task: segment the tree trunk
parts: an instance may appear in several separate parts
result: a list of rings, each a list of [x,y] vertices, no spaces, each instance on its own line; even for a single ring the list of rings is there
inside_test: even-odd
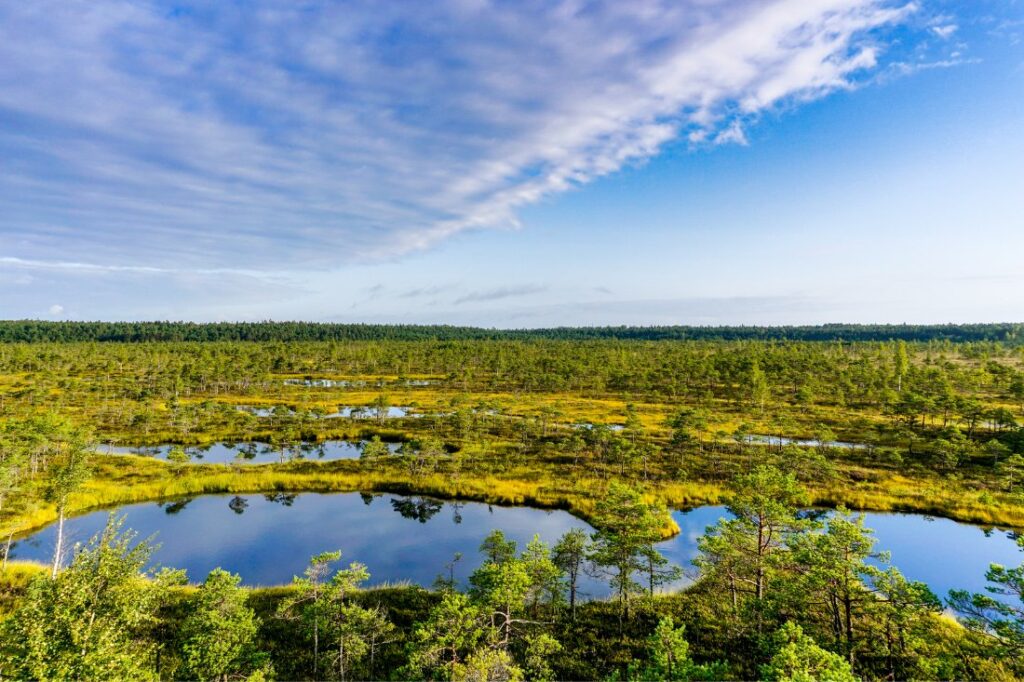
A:
[[[764,569],[763,564],[764,534],[764,523],[759,521],[758,526],[758,563],[756,577],[756,598],[759,603],[763,597]]]
[[[57,534],[51,576],[51,578],[56,578],[60,563],[62,551],[65,514],[63,505],[59,505],[59,514]]]
[[[571,619],[575,622],[576,610],[576,604],[577,578],[575,571],[570,574],[570,582],[569,586],[570,596],[570,607]]]
[[[314,611],[314,674],[313,676],[315,680],[318,677],[319,643],[318,612]]]
[[[3,569],[6,570],[8,561],[9,554],[12,542],[13,536],[13,529],[9,534],[5,546],[4,554],[3,559]]]
[[[853,665],[854,661],[853,631],[852,620],[852,605],[851,598],[848,592],[844,596],[844,612],[845,620],[846,640],[849,664]]]

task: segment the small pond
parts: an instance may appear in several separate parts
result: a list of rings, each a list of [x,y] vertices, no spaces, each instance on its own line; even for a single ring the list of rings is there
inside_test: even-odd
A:
[[[350,459],[358,459],[365,441],[330,440],[317,442],[303,442],[284,447],[262,442],[220,442],[199,446],[183,446],[192,463],[227,464],[231,463],[260,464],[297,460],[326,461]],[[165,460],[174,443],[149,446],[124,446],[102,445],[96,450],[105,454],[133,454]],[[393,454],[400,447],[401,443],[387,443],[388,448]]]
[[[365,419],[375,419],[377,415],[375,409],[367,406],[345,406],[332,413],[322,414],[319,418],[342,418]],[[271,407],[262,407],[239,405],[235,409],[262,418],[277,416],[278,412],[284,414],[281,416],[290,416],[295,414],[294,410],[283,406]],[[410,413],[412,408],[401,406],[387,407],[385,418],[399,418],[418,415]]]
[[[848,449],[866,449],[868,446],[862,443],[858,443],[841,441],[822,441],[815,439],[802,439],[779,436],[759,435],[749,435],[744,438],[747,443],[753,444],[782,446],[789,445],[794,445],[804,447],[819,447],[823,446],[831,448]]]
[[[348,387],[365,387],[368,382],[362,381],[323,379],[297,379],[293,378],[291,379],[285,379],[283,383],[286,385],[292,385],[308,387],[328,388],[339,387],[347,388]]]
[[[429,587],[458,551],[463,555],[454,572],[463,582],[480,562],[479,543],[493,529],[500,529],[523,547],[535,533],[550,544],[572,527],[590,529],[586,523],[566,512],[520,507],[502,507],[472,502],[444,502],[422,497],[359,494],[276,494],[267,495],[205,496],[168,502],[132,504],[117,510],[143,538],[154,534],[161,545],[154,558],[161,565],[187,569],[191,580],[200,581],[212,568],[221,567],[240,574],[246,584],[282,584],[303,571],[310,555],[340,548],[344,562],[359,561],[368,565],[374,583],[408,581]],[[1017,566],[1024,558],[1015,543],[1014,534],[921,515],[866,513],[866,525],[876,531],[876,550],[890,550],[893,564],[909,578],[926,582],[942,598],[952,587],[983,591],[989,563]],[[658,547],[673,562],[691,571],[698,537],[727,512],[723,507],[711,506],[672,513],[682,532]],[[50,526],[16,542],[12,558],[50,561],[56,529]],[[97,511],[67,520],[66,529],[72,542],[83,542],[102,528],[109,512]],[[605,585],[590,579],[583,589],[593,597],[608,594]]]
[[[374,408],[366,407],[342,407],[336,412],[325,415],[323,418],[343,418],[366,419],[377,419],[377,413]],[[410,412],[411,408],[407,407],[392,406],[387,408],[385,418],[400,418],[410,416]]]
[[[596,424],[589,422],[584,422],[582,423],[577,423],[572,425],[574,429],[581,430],[589,430],[600,426],[608,429],[614,432],[623,432],[626,426],[622,424]]]
[[[317,388],[363,388],[372,384],[364,380],[344,380],[319,378],[290,378],[283,381],[285,385],[299,386]],[[408,380],[398,380],[391,382],[380,380],[373,382],[372,386],[381,387],[391,385],[409,387],[424,387],[432,385],[434,381],[426,379],[410,379]]]

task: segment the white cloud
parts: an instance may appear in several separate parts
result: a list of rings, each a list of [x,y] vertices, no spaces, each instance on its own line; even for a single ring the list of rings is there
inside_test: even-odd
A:
[[[49,315],[54,317],[58,317],[63,315],[65,310],[63,306],[59,304],[54,304],[49,307],[48,311]]]
[[[745,146],[749,144],[745,131],[739,121],[733,121],[732,123],[718,132],[714,139],[715,144],[737,144]]]
[[[426,3],[326,2],[189,5],[172,12],[158,3],[98,0],[87,3],[42,0],[0,5],[0,146],[9,162],[0,171],[0,232],[6,257],[45,262],[55,253],[75,253],[64,269],[154,268],[157,273],[180,267],[230,272],[389,257],[424,248],[463,230],[515,225],[518,208],[652,156],[671,139],[746,144],[745,125],[769,108],[850,87],[858,74],[875,68],[882,48],[876,30],[902,21],[917,8],[884,0],[774,0],[500,3],[451,0]]]
[[[955,24],[947,24],[943,25],[933,26],[931,29],[933,33],[943,39],[947,39],[953,35],[958,30],[958,26]]]

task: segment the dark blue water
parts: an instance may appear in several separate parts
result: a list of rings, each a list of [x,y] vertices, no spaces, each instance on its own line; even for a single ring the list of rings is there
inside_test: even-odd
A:
[[[319,442],[304,442],[284,448],[261,442],[246,442],[236,443],[220,442],[202,446],[187,446],[183,448],[193,463],[203,463],[226,464],[230,463],[259,464],[300,460],[317,461],[359,459],[364,441],[331,440]],[[107,454],[132,454],[154,457],[165,461],[174,444],[164,444],[152,446],[119,446],[103,445],[98,448],[99,452]],[[401,443],[388,443],[387,447],[393,454],[400,447]]]
[[[303,570],[311,555],[340,548],[344,562],[359,561],[368,565],[374,583],[408,581],[429,587],[457,552],[464,554],[456,566],[456,577],[463,580],[480,564],[478,545],[492,529],[501,529],[522,547],[536,534],[552,545],[568,529],[591,527],[565,511],[547,511],[522,507],[495,507],[480,503],[441,502],[427,498],[380,495],[303,493],[299,495],[202,496],[188,501],[134,504],[117,510],[143,538],[155,533],[161,545],[154,558],[161,565],[187,569],[190,579],[197,582],[216,566],[241,574],[246,584],[282,584]],[[991,562],[1015,566],[1024,560],[1010,533],[920,515],[867,513],[866,525],[875,530],[876,550],[890,550],[893,564],[910,579],[924,581],[942,598],[952,587],[980,591],[985,588],[984,574]],[[699,536],[726,513],[724,507],[702,507],[691,511],[672,513],[682,532],[658,547],[674,563],[691,572]],[[14,558],[48,561],[52,555],[55,532],[52,526],[16,543],[11,553]],[[66,527],[73,541],[84,541],[101,529],[109,513],[95,512],[68,520]],[[584,588],[592,596],[603,596],[608,590],[596,580],[588,580]]]

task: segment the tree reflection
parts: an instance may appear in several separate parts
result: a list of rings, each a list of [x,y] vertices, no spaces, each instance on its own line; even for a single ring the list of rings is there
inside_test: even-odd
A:
[[[269,502],[283,505],[288,507],[292,506],[298,495],[294,493],[283,493],[280,492],[276,493],[265,494],[264,499]]]
[[[184,498],[182,499],[176,500],[169,502],[160,504],[167,515],[173,515],[182,511],[188,504],[192,502],[194,498]]]
[[[393,509],[406,518],[415,519],[421,523],[425,523],[439,512],[443,507],[443,503],[425,498],[403,498],[399,499],[393,498],[391,502]]]
[[[235,457],[240,460],[254,460],[260,452],[261,444],[256,442],[250,442],[234,446],[237,450]]]

